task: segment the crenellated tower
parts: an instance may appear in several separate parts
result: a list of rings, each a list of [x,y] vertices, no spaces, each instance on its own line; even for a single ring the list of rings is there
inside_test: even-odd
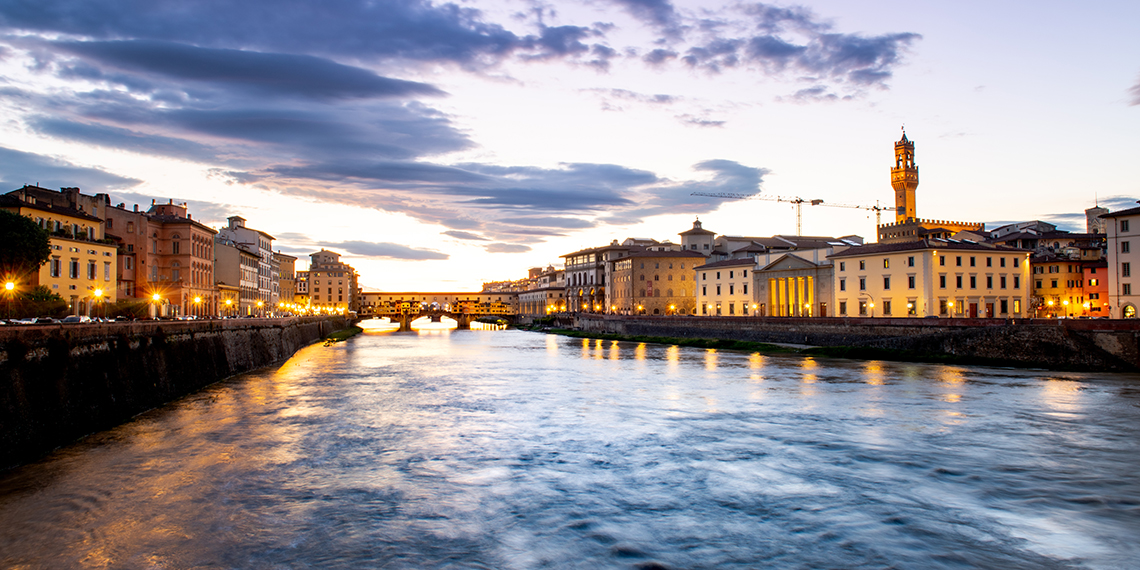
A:
[[[919,183],[918,168],[914,159],[914,143],[907,138],[904,130],[902,138],[894,144],[896,163],[891,170],[891,183],[895,192],[896,214],[896,223],[901,223],[917,217],[916,212],[915,191]]]

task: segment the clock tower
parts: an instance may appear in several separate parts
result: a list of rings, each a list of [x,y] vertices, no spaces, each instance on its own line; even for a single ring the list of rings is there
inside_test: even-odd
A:
[[[891,183],[895,193],[896,215],[896,223],[901,223],[916,218],[915,191],[919,183],[918,168],[914,159],[914,143],[907,139],[904,131],[901,139],[894,144],[896,163],[891,170]]]

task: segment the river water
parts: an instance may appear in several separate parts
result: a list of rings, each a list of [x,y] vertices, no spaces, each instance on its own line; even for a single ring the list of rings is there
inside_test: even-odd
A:
[[[365,334],[332,346],[310,345],[281,366],[241,375],[60,450],[38,462],[0,474],[0,568],[455,568],[914,568],[1140,568],[1140,377],[775,356],[550,336],[518,331],[423,331],[416,333]]]

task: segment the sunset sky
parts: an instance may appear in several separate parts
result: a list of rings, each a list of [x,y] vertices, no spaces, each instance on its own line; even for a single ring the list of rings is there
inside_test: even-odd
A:
[[[520,278],[528,267],[561,262],[559,255],[633,236],[677,241],[698,214],[708,230],[737,235],[795,234],[795,212],[788,204],[692,197],[694,191],[796,196],[847,204],[894,204],[888,175],[901,124],[916,145],[919,217],[997,223],[1038,218],[1083,231],[1083,210],[1098,201],[1112,209],[1134,205],[1140,192],[1140,2],[813,2],[809,4],[646,0],[424,2],[343,0],[308,1],[8,0],[0,4],[0,106],[0,178],[4,192],[29,184],[111,193],[114,202],[187,201],[195,218],[216,227],[235,214],[276,237],[280,251],[304,257],[322,247],[343,253],[370,290],[475,291],[483,281]],[[874,235],[874,214],[861,209],[804,208],[804,235]]]

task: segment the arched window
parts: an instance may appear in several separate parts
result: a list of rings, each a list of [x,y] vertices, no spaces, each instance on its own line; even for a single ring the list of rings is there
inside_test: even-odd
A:
[[[1130,304],[1124,306],[1122,313],[1123,318],[1129,319],[1136,318],[1136,307]]]

